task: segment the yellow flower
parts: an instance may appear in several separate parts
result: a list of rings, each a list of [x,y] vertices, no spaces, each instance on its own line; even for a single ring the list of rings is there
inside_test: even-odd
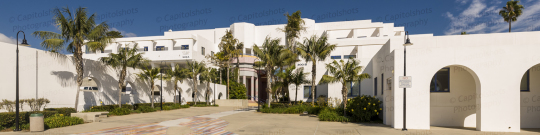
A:
[[[347,100],[350,101],[350,99]]]
[[[63,114],[60,114],[60,116],[63,116]]]
[[[380,102],[379,100],[378,102]]]
[[[382,110],[382,108],[379,109]]]
[[[373,110],[376,112],[377,112],[377,110]]]
[[[376,114],[379,115],[379,113]]]
[[[363,109],[366,110],[366,108]]]
[[[354,109],[351,109],[351,111],[354,111]]]

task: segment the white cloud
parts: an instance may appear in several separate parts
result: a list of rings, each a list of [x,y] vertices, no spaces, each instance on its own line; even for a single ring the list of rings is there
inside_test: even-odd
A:
[[[117,28],[113,28],[110,30],[122,32],[120,33],[125,37],[135,37],[138,36],[134,33],[130,33],[120,30],[117,29]]]
[[[459,11],[460,12],[454,14],[448,11],[444,16],[450,20],[450,25],[444,33],[450,35],[458,34],[462,32],[473,33],[483,33],[506,32],[508,31],[508,24],[498,13],[500,9],[505,6],[505,2],[499,0],[495,1],[477,0],[472,0],[469,4],[467,0],[455,0],[458,2],[467,4],[459,6],[464,6],[468,5],[467,9]],[[515,32],[523,31],[540,30],[540,1],[535,1],[534,3],[531,1],[523,2],[523,1],[519,3],[524,6],[523,14],[519,17],[517,22],[512,22],[512,31]]]
[[[8,37],[1,33],[0,34],[0,42],[4,42],[9,43],[16,44],[16,39],[12,37]]]

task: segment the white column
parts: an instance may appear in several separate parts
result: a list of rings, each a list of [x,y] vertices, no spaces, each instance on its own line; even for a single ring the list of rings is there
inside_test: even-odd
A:
[[[258,93],[258,81],[259,83],[258,79],[260,78],[256,78],[255,81],[255,96],[258,97],[254,100],[258,101],[259,100]]]
[[[174,45],[174,40],[171,40],[170,43],[169,47],[168,45],[168,50],[166,51],[173,51]]]
[[[255,93],[254,95],[255,83],[254,85],[255,81],[255,77],[253,75],[251,78],[251,87],[250,85],[251,89],[251,93],[250,97],[251,95],[251,100],[254,100]]]
[[[175,66],[175,63],[171,62],[171,70],[173,70],[174,72],[175,68],[174,70]]]

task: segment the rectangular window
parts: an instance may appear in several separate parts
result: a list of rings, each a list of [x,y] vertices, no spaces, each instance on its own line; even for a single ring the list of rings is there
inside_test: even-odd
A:
[[[156,95],[160,95],[160,91],[154,91],[153,94]]]
[[[347,59],[351,59],[352,57],[352,59],[356,58],[356,55],[344,55],[344,57],[342,58]]]
[[[164,51],[165,49],[165,47],[163,46],[157,46],[156,49],[156,51]]]
[[[341,59],[341,55],[337,55],[339,56],[331,56],[331,59]]]
[[[433,77],[430,84],[430,92],[450,92],[450,88],[449,90],[450,84],[450,68],[443,68],[439,70]]]
[[[214,56],[214,52],[212,50],[211,52],[211,56]]]
[[[144,48],[144,51],[148,51],[148,47],[146,45]]]
[[[360,96],[361,88],[361,82],[359,79],[358,84],[358,91],[353,91],[353,96]]]
[[[530,81],[530,70],[527,70],[527,71],[523,76],[521,80],[520,89],[522,92],[526,92],[530,91],[530,83],[529,85]]]
[[[384,74],[381,74],[381,95],[384,95]]]
[[[353,88],[353,83],[351,82],[349,82],[350,85],[348,86],[350,86],[348,90],[348,94],[346,95],[350,96],[353,96],[353,90],[352,92]]]
[[[311,92],[312,86],[304,86],[304,98],[309,98],[307,99],[311,98],[312,94]],[[315,94],[316,96],[316,91]]]
[[[206,48],[202,47],[201,48],[202,55],[205,55],[205,49]]]
[[[189,45],[181,45],[181,50],[189,50]]]
[[[378,81],[377,77],[376,76],[374,79],[374,95],[376,96],[378,93],[377,89],[378,85],[377,81]]]

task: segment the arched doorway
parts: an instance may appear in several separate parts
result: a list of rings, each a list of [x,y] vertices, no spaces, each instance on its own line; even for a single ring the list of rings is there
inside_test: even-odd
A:
[[[96,92],[100,92],[103,90],[100,87],[98,80],[97,80],[93,77],[85,77],[84,79],[83,77],[82,83],[80,89],[80,90],[87,91]]]
[[[450,65],[452,66],[447,66],[440,69],[434,74],[429,84],[430,86],[430,126],[453,127],[479,127],[479,118],[477,121],[477,105],[481,103],[476,101],[478,100],[480,89],[480,83],[476,74],[470,69],[464,66],[458,65]]]
[[[520,122],[521,128],[540,128],[540,83],[535,83],[540,81],[540,64],[539,64],[532,67],[525,71],[521,79],[520,84]]]

